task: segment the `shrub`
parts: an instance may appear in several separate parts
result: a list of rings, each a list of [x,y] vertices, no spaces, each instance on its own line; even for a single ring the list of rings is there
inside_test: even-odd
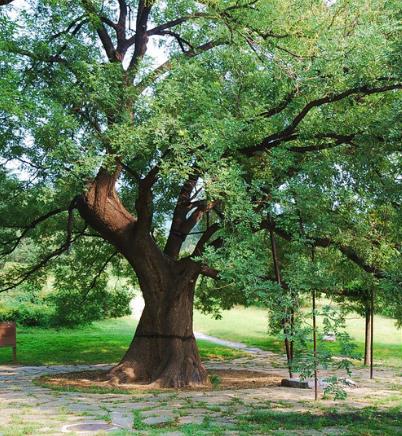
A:
[[[65,288],[54,289],[48,284],[39,283],[35,285],[27,284],[15,291],[0,296],[0,321],[14,321],[23,326],[36,327],[73,327],[90,323],[94,321],[109,318],[115,318],[130,314],[129,304],[132,298],[132,292],[125,289],[111,289],[105,282],[88,292],[82,292]]]

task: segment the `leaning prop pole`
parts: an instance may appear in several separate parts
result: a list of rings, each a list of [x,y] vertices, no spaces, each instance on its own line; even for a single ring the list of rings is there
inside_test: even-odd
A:
[[[371,321],[370,330],[371,328],[370,339],[370,379],[374,379],[373,368],[373,338],[374,334],[373,330],[374,324],[374,288],[372,288],[371,293],[371,305],[370,309]]]
[[[276,281],[277,281],[278,285],[282,287],[282,282],[281,278],[279,265],[276,245],[274,233],[272,229],[270,229],[269,232],[270,233],[271,247],[272,254],[274,267]],[[288,369],[290,378],[293,378],[292,367],[291,367],[293,356],[293,343],[290,343],[288,337],[287,338],[286,320],[284,320],[284,326],[285,340],[284,340],[287,359]]]

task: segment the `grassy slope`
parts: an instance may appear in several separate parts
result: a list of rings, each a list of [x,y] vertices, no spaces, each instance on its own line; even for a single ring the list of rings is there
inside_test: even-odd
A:
[[[195,330],[214,336],[226,339],[243,342],[251,345],[278,352],[282,350],[282,343],[277,339],[267,334],[267,315],[265,310],[253,307],[249,308],[237,307],[231,310],[223,312],[223,318],[220,320],[214,320],[209,316],[196,312],[194,318]],[[382,361],[391,366],[402,366],[402,331],[396,328],[393,320],[376,316],[374,322],[374,356],[378,363]],[[364,345],[364,319],[354,314],[347,316],[347,331],[355,341],[358,347],[359,352],[363,353]]]
[[[72,330],[68,329],[59,329],[19,328],[17,332],[17,357],[20,364],[31,365],[81,364],[112,363],[119,361],[129,345],[132,339],[136,324],[134,320],[127,317],[119,319],[97,322],[90,326]],[[243,354],[224,347],[214,345],[204,341],[198,342],[202,358],[232,358]],[[11,348],[0,348],[0,364],[11,363]]]

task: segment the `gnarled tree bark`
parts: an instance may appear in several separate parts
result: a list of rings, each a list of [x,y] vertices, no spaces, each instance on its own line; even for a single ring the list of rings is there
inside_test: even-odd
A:
[[[174,261],[167,258],[149,257],[148,253],[136,265],[137,274],[145,302],[145,306],[133,340],[127,352],[121,361],[110,373],[112,382],[121,383],[131,382],[151,384],[156,387],[180,387],[206,384],[207,380],[207,373],[201,362],[193,332],[193,303],[195,283],[199,272],[199,267],[190,260]]]

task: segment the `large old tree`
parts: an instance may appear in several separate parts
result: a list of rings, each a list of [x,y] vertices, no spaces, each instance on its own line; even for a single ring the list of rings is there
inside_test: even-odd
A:
[[[288,242],[299,232],[301,213],[306,244],[332,249],[380,281],[388,262],[376,259],[372,251],[379,245],[359,229],[359,244],[353,244],[354,214],[343,214],[344,208],[363,214],[362,208],[392,207],[399,136],[397,122],[400,109],[397,2],[255,0],[215,1],[89,0],[29,2],[15,2],[0,8],[0,147],[2,159],[1,188],[8,196],[2,199],[0,219],[4,261],[29,237],[37,242],[34,258],[19,266],[4,264],[0,286],[2,292],[15,288],[26,280],[37,280],[51,268],[57,286],[79,290],[78,306],[83,304],[110,263],[137,279],[146,303],[129,351],[110,374],[114,381],[134,381],[162,386],[181,386],[206,383],[206,371],[201,362],[193,334],[192,315],[195,290],[199,277],[208,277],[201,299],[206,304],[227,304],[227,289],[240,292],[231,286],[213,287],[210,281],[231,282],[234,269],[244,277],[244,288],[263,279],[262,262],[252,250],[269,229]]]

